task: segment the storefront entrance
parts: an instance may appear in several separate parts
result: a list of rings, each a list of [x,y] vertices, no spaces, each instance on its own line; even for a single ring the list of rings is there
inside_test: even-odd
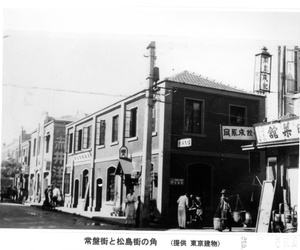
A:
[[[212,174],[212,167],[208,165],[199,163],[198,163],[188,166],[188,181],[187,185],[189,194],[200,195],[201,198],[205,205],[205,206],[209,206],[211,202],[210,200],[211,194],[211,190],[212,180],[211,182]]]

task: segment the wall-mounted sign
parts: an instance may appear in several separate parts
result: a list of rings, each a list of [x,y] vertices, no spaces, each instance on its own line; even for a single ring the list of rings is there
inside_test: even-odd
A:
[[[75,162],[87,160],[91,159],[92,155],[91,152],[84,152],[86,153],[77,154],[79,155],[74,155],[74,160]]]
[[[184,185],[184,179],[182,178],[170,178],[170,185]]]
[[[254,125],[257,139],[257,143],[275,142],[295,139],[299,139],[300,131],[300,122],[299,118],[295,118],[293,119],[283,120],[276,122],[271,122],[260,124],[258,124]]]
[[[254,141],[255,139],[255,134],[254,129],[253,127],[235,126],[221,126],[221,139],[224,140],[250,140]]]
[[[119,151],[119,158],[122,159],[127,159],[128,157],[128,148],[126,146],[122,146]]]
[[[184,138],[186,139],[182,139],[178,140],[178,145],[177,143],[178,147],[190,147],[192,144],[192,139],[190,138]]]

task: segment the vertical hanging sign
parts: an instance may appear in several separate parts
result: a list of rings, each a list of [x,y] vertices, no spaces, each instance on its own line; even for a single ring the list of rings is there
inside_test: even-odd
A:
[[[271,61],[272,57],[268,52],[266,47],[263,47],[261,53],[255,55],[255,64],[254,85],[254,92],[264,93],[266,92],[270,92],[271,80]]]

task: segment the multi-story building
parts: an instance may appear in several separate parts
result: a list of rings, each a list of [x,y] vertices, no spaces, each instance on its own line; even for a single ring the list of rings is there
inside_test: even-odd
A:
[[[27,179],[29,168],[29,156],[28,158],[30,143],[30,134],[27,134],[25,130],[22,129],[22,131],[18,139],[7,145],[3,145],[2,150],[2,161],[14,161],[20,164],[21,164],[22,167],[20,172],[16,174],[13,181],[13,185],[17,187],[19,191],[27,185]]]
[[[267,177],[262,180],[263,184],[262,193],[259,208],[259,215],[256,228],[258,232],[267,232],[292,231],[297,229],[297,222],[299,186],[298,187],[299,173],[299,146],[300,124],[299,116],[300,112],[300,52],[299,47],[293,47],[279,46],[278,49],[278,109],[278,114],[277,119],[254,124],[256,135],[256,140],[253,144],[244,146],[242,150],[248,150],[254,154],[257,153],[261,155],[262,161],[260,167]]]
[[[61,118],[57,119],[48,116],[48,113],[43,113],[37,128],[31,135],[30,163],[29,178],[29,188],[28,188],[30,200],[36,202],[41,202],[44,198],[44,191],[48,186],[50,184],[57,184],[61,189],[64,158],[65,132],[65,126],[75,119],[69,118],[65,119]]]
[[[184,192],[200,194],[206,206],[207,216],[212,218],[219,201],[219,195],[222,189],[226,188],[233,196],[232,205],[236,204],[234,198],[239,197],[243,202],[245,209],[250,209],[253,203],[254,196],[258,204],[260,191],[252,183],[256,176],[249,173],[249,158],[248,153],[241,150],[241,146],[245,144],[245,140],[255,141],[252,124],[262,121],[265,117],[265,97],[224,85],[185,71],[173,77],[168,78],[156,85],[154,91],[154,102],[152,119],[152,147],[150,193],[150,207],[151,215],[159,220],[166,220],[176,222],[177,199]],[[124,201],[127,194],[132,187],[137,195],[141,195],[141,176],[143,155],[145,110],[147,105],[145,93],[142,91],[80,120],[66,126],[67,143],[67,150],[65,155],[64,184],[65,206],[78,209],[106,213],[124,209]],[[210,225],[213,220],[208,220]]]

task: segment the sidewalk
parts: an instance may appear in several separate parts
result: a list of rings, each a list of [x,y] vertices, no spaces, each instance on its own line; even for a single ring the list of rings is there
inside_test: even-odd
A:
[[[54,209],[61,212],[68,213],[81,216],[88,218],[90,218],[101,222],[115,225],[119,225],[123,227],[125,227],[125,223],[126,219],[125,217],[113,216],[99,212],[99,211],[95,212],[89,211],[83,211],[76,208],[58,207]],[[150,223],[149,227],[147,228],[139,228],[142,230],[166,230],[170,231],[177,230],[182,230],[175,226],[175,227],[171,225],[165,225],[154,223]],[[233,227],[232,230],[233,233],[238,232],[244,232],[251,233],[255,232],[255,228],[251,227],[250,228],[238,227]],[[184,231],[190,230],[191,231],[200,230],[206,232],[210,232],[221,233],[212,227],[205,227],[202,229],[185,229]],[[42,204],[40,203],[27,203],[26,201],[25,205],[34,207],[38,207],[42,209]],[[227,229],[223,231],[224,233],[228,232],[228,229]]]

